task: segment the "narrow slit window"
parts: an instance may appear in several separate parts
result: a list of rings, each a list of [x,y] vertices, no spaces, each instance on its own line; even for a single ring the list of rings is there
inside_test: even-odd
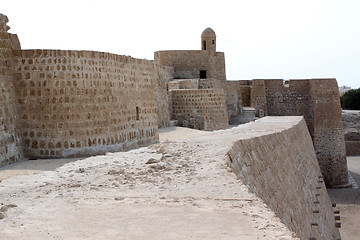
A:
[[[140,120],[139,111],[139,107],[136,107],[136,120]]]

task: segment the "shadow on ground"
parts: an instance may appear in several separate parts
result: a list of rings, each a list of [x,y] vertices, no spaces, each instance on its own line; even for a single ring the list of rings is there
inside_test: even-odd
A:
[[[26,160],[8,165],[4,167],[0,168],[0,181],[7,178],[14,176],[21,175],[28,175],[44,171],[54,171],[58,168],[68,163],[83,159],[84,158],[69,158],[65,159],[46,159],[30,160]]]
[[[338,204],[360,205],[360,188],[345,188],[343,189],[328,189],[328,193],[332,202]],[[360,181],[360,176],[359,174],[352,171],[349,171],[350,173],[357,185],[359,185]]]

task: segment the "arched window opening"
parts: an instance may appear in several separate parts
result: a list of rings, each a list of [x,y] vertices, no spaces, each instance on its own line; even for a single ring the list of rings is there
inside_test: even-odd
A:
[[[203,44],[203,50],[206,50],[206,41],[204,39]]]

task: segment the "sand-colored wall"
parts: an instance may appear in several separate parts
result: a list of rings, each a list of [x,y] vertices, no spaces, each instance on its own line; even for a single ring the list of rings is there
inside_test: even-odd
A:
[[[98,52],[84,51],[38,50],[14,50],[14,65],[16,82],[15,86],[20,116],[21,135],[24,140],[25,155],[29,157],[63,157],[99,154],[108,151],[117,151],[154,142],[158,137],[158,126],[155,93],[157,79],[161,77],[160,70],[152,61],[136,59],[130,57]]]
[[[225,80],[226,78],[225,65],[225,58],[223,52],[217,52],[201,50],[174,50],[170,51],[158,51],[154,53],[154,61],[162,65],[174,67],[174,78],[185,79],[200,78],[200,70],[205,70],[207,74],[206,78],[212,78],[216,79]]]
[[[310,80],[291,80],[288,85],[284,84],[284,81],[280,79],[265,79],[265,84],[267,111],[267,115],[272,116],[304,116],[311,135],[313,137],[313,102],[311,97],[310,88]]]
[[[12,60],[13,56],[12,52],[11,35],[7,32],[9,28],[7,25],[8,19],[5,15],[0,14],[0,93],[0,163],[0,167],[17,161],[22,158],[21,140],[17,128],[17,123],[18,117],[15,93],[14,89],[13,64]]]
[[[240,113],[241,115],[242,102],[241,93],[241,89],[240,87],[242,83],[241,81],[221,81],[211,78],[207,79],[199,79],[198,82],[198,88],[201,89],[224,89],[224,90],[226,101],[229,124],[240,124],[239,119],[238,120]]]
[[[267,111],[266,97],[265,84],[265,80],[263,79],[254,79],[253,81],[252,79],[251,96],[250,103],[251,107],[255,108],[256,114],[258,116],[259,116],[261,111],[262,112],[266,115]]]
[[[198,85],[199,79],[174,79],[176,80],[171,80],[168,84],[169,87],[167,88],[170,90],[187,89],[198,89]]]
[[[326,182],[329,186],[336,185],[344,185],[348,184],[348,175],[344,131],[342,121],[341,106],[340,102],[338,85],[335,79],[314,79],[310,81],[311,93],[314,109],[313,108],[314,122],[314,137],[313,139],[317,157]]]
[[[228,163],[238,177],[272,209],[290,229],[294,231],[300,239],[308,240],[309,239],[336,239],[337,234],[332,206],[323,180],[310,135],[303,117],[266,117],[250,125],[254,132],[252,137],[241,137],[240,140],[235,141],[228,154]]]
[[[241,113],[242,102],[241,93],[241,87],[244,82],[238,81],[223,81],[212,78],[202,79],[196,78],[191,79],[180,79],[169,82],[169,89],[177,90],[178,89],[223,89],[225,95],[227,112],[228,114],[229,124],[239,124],[239,116]]]
[[[224,129],[228,128],[228,121],[226,105],[224,91],[223,89],[200,89],[198,90],[171,90],[172,108],[172,119],[177,119],[184,123],[183,118],[185,121],[184,126],[204,130],[215,130]]]
[[[247,85],[240,85],[240,94],[242,101],[242,106],[245,107],[250,107],[251,105],[251,86]]]
[[[170,116],[171,112],[169,110],[170,101],[168,96],[169,82],[172,78],[173,72],[173,67],[161,66],[157,64],[154,64],[156,74],[154,74],[154,76],[156,80],[156,87],[155,91],[156,99],[157,110],[158,122],[158,127],[168,127],[170,124]]]
[[[304,116],[309,131],[314,143],[314,146],[322,173],[325,179],[326,185],[330,187],[346,185],[348,181],[344,136],[342,124],[341,111],[338,89],[336,79],[315,79],[291,80],[287,83],[280,79],[262,79],[258,80],[253,80],[251,102],[256,111],[264,110],[265,115],[274,116]]]

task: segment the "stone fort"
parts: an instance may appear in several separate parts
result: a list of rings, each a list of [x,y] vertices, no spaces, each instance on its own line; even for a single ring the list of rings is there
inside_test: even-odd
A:
[[[0,97],[0,167],[27,158],[57,158],[94,155],[114,151],[121,151],[158,142],[158,128],[176,123],[181,126],[204,130],[220,130],[266,116],[303,116],[312,141],[319,167],[327,187],[341,187],[349,184],[338,87],[335,79],[301,79],[285,81],[278,79],[226,80],[224,52],[216,52],[216,33],[210,28],[205,29],[201,36],[201,50],[188,50],[158,51],[154,53],[154,61],[107,53],[90,51],[50,50],[43,49],[31,50],[22,50],[17,34],[8,33],[7,16],[0,14],[0,89],[2,93]],[[237,158],[236,154],[232,153],[228,155],[232,160]]]

